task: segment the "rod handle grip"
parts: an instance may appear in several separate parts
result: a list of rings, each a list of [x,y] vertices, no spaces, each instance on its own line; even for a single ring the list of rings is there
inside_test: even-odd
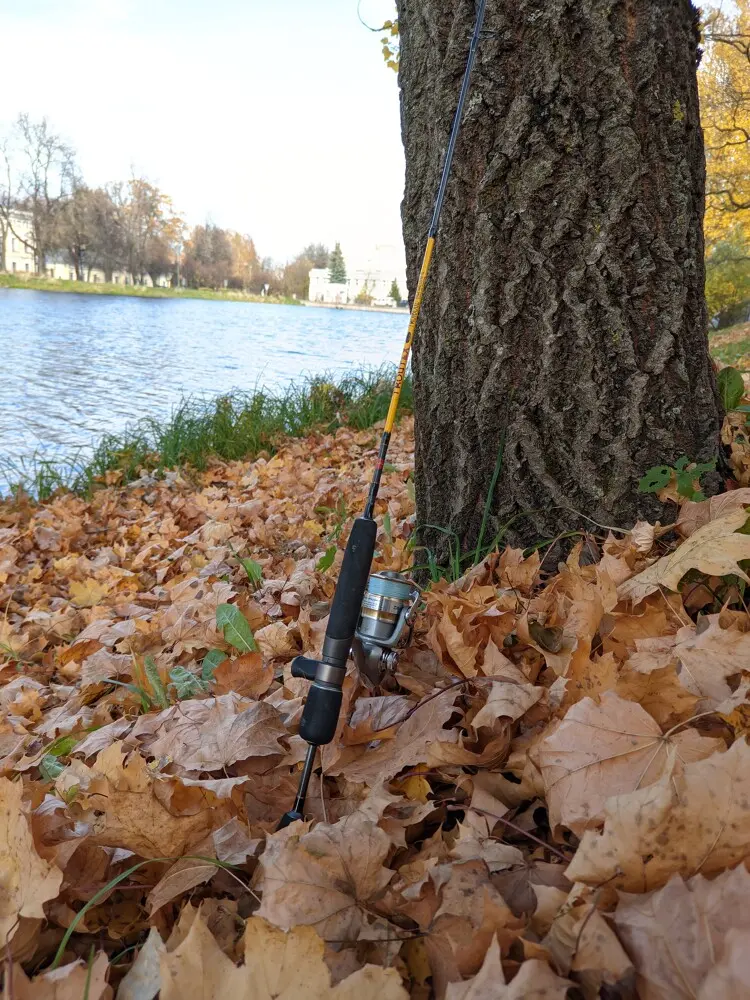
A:
[[[348,540],[326,631],[326,638],[350,643],[355,633],[374,554],[377,529],[375,521],[368,518],[356,518]]]

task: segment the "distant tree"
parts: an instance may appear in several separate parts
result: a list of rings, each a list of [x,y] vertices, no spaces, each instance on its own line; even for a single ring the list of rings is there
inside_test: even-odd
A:
[[[87,264],[90,268],[94,262],[90,253],[94,236],[94,223],[92,199],[93,193],[81,182],[77,179],[75,189],[70,197],[64,204],[61,210],[57,225],[54,242],[59,248],[64,248],[70,263],[74,268],[77,280],[84,280],[84,274]]]
[[[305,299],[309,298],[309,280],[310,272],[315,265],[313,260],[302,253],[285,265],[282,272],[281,283],[281,290],[285,296]]]
[[[364,284],[355,297],[355,303],[366,306],[370,306],[374,300],[371,289],[370,281],[366,279]]]
[[[113,271],[127,269],[127,252],[125,234],[123,223],[110,187],[89,191],[89,246],[88,259],[94,267],[100,268],[104,273],[106,282],[112,281]]]
[[[329,279],[331,283],[342,284],[346,283],[347,278],[345,262],[340,243],[337,242],[330,256],[329,265]]]
[[[21,114],[0,149],[4,179],[0,207],[5,227],[34,254],[36,271],[44,273],[48,253],[54,248],[62,209],[70,196],[76,174],[73,150],[51,128],[46,117],[35,123],[27,114]],[[15,231],[12,212],[15,208],[24,210],[31,215],[31,240]]]
[[[401,301],[402,297],[396,280],[394,277],[389,293],[389,297],[397,304]]]
[[[329,267],[330,253],[329,248],[321,243],[312,243],[307,245],[295,259],[298,260],[305,259],[310,260],[313,268],[322,269]]]
[[[230,287],[247,291],[252,288],[260,268],[260,261],[253,241],[249,236],[234,232],[229,232],[229,238],[232,255],[231,275],[229,281]]]
[[[232,275],[233,258],[231,237],[227,231],[208,223],[203,226],[199,225],[194,228],[185,246],[183,261],[183,274],[190,287],[207,287],[217,289],[228,283]]]

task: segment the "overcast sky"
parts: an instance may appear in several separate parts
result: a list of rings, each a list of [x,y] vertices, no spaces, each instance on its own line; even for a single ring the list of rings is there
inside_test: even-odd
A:
[[[59,132],[77,148],[80,167],[91,185],[128,176],[131,165],[171,195],[190,224],[207,220],[251,234],[261,254],[285,260],[310,241],[340,242],[350,257],[380,243],[401,243],[399,205],[404,167],[400,133],[396,76],[382,61],[378,35],[369,33],[357,18],[357,0],[27,0],[0,0],[2,36],[0,121],[4,127],[22,111],[49,118]],[[394,15],[392,0],[362,0],[361,15],[373,25]]]

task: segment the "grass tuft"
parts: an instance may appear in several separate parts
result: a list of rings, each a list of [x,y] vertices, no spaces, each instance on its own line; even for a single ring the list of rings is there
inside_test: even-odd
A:
[[[37,454],[20,463],[0,458],[0,484],[5,483],[18,500],[24,494],[43,501],[62,489],[85,497],[109,481],[124,484],[138,478],[144,472],[162,472],[187,465],[202,471],[214,460],[230,461],[251,459],[262,452],[273,454],[285,438],[303,436],[315,429],[333,430],[342,425],[364,430],[386,417],[396,369],[390,367],[367,369],[339,377],[320,374],[292,384],[278,394],[261,388],[250,391],[236,390],[216,398],[185,398],[175,407],[169,419],[144,418],[118,434],[105,434],[91,451],[80,450],[69,459],[50,459]],[[412,412],[412,382],[408,376],[403,385],[400,412]]]

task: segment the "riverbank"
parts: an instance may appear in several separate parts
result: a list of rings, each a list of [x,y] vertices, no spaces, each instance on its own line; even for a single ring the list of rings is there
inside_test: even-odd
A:
[[[370,305],[364,305],[355,303],[337,304],[304,300],[300,304],[308,307],[355,311],[373,312],[391,314],[402,314],[409,315],[409,308],[397,306],[398,307]]]
[[[230,289],[223,290],[183,288],[179,289],[107,283],[95,283],[33,277],[27,277],[17,274],[0,274],[0,288],[22,289],[49,292],[120,296],[163,299],[170,298],[182,299],[189,298],[220,301],[261,303],[270,304],[301,305],[299,300],[278,296],[261,296]]]
[[[329,432],[343,426],[360,432],[385,418],[392,393],[395,365],[377,369],[366,369],[340,377],[312,376],[291,384],[277,394],[261,389],[247,392],[235,391],[210,399],[189,397],[182,400],[165,421],[146,416],[127,427],[121,434],[105,434],[93,448],[65,458],[51,460],[38,453],[19,463],[0,457],[0,485],[5,484],[13,496],[46,500],[58,491],[69,491],[79,496],[90,496],[101,486],[124,485],[147,473],[186,466],[202,472],[213,462],[249,460],[261,454],[270,457],[287,438],[302,438],[315,430]],[[402,389],[401,413],[412,412],[412,380],[407,376]]]

